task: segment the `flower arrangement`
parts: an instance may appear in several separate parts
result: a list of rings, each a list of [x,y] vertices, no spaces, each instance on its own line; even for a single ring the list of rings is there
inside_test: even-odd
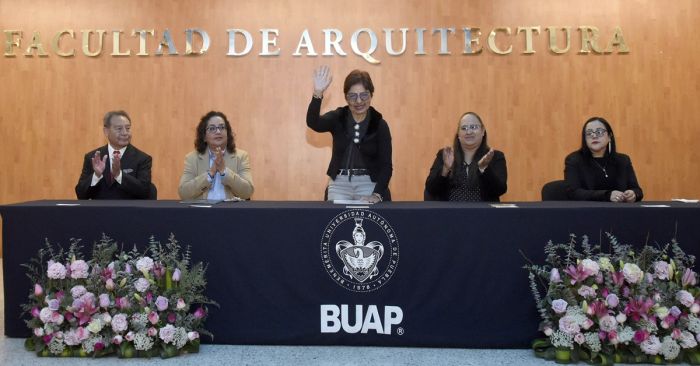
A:
[[[530,286],[541,318],[540,330],[548,337],[532,342],[536,356],[564,363],[583,361],[594,364],[609,365],[619,362],[628,363],[662,363],[683,361],[693,364],[700,364],[700,290],[697,286],[698,275],[693,269],[695,257],[684,253],[676,241],[660,246],[645,245],[639,249],[620,243],[612,234],[605,234],[610,250],[603,252],[600,245],[590,245],[588,237],[583,236],[580,245],[573,233],[568,243],[556,244],[550,241],[545,247],[546,265],[529,264],[524,267],[529,271]],[[542,297],[541,289],[547,291]]]
[[[25,343],[25,348],[42,356],[103,356],[113,354],[126,358],[159,356],[165,358],[181,354],[198,352],[201,335],[213,336],[203,328],[207,313],[207,304],[219,306],[204,295],[206,266],[201,263],[191,265],[189,245],[184,252],[172,234],[167,243],[162,244],[151,237],[146,250],[142,254],[135,248],[126,252],[104,234],[93,246],[91,259],[86,259],[81,252],[80,240],[72,238],[68,250],[51,244],[48,240],[35,258],[24,266],[33,285],[28,302],[22,308],[32,316],[26,322],[33,334]]]

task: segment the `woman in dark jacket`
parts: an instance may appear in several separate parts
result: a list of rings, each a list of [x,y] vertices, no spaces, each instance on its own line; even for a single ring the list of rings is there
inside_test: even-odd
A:
[[[565,176],[569,197],[574,200],[625,202],[634,202],[642,200],[643,192],[639,185],[630,159],[627,155],[616,152],[615,136],[610,125],[603,117],[593,117],[586,121],[583,127],[581,148],[567,156],[565,162]]]
[[[489,201],[498,202],[500,196],[507,192],[507,171],[505,158],[502,152],[490,148],[487,143],[487,137],[485,127],[480,117],[474,111],[463,114],[459,121],[453,145],[442,148],[437,154],[425,184],[426,198],[435,200],[464,201]]]
[[[314,71],[314,93],[307,111],[307,126],[317,132],[331,132],[333,139],[332,155],[327,172],[330,179],[328,189],[328,200],[362,200],[373,203],[390,200],[388,186],[392,173],[392,147],[391,136],[388,125],[380,113],[370,106],[375,88],[367,71],[353,70],[345,79],[343,90],[348,105],[329,112],[321,116],[320,111],[323,94],[333,80],[328,67],[324,66]]]

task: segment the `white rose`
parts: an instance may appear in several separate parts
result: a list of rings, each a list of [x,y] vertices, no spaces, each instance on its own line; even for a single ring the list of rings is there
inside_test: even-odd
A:
[[[592,260],[588,259],[584,259],[581,263],[581,264],[585,271],[589,273],[591,276],[595,276],[599,273],[600,267],[598,263]]]
[[[631,284],[635,284],[641,281],[644,276],[644,272],[635,264],[631,263],[625,263],[623,267],[623,275],[625,279]]]

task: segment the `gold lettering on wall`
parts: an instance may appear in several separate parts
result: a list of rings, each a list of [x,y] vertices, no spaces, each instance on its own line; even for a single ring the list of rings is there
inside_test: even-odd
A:
[[[6,30],[4,31],[6,38],[5,49],[4,56],[9,57],[13,57],[17,56],[12,52],[14,47],[20,48],[20,44],[22,36],[22,31],[18,30]],[[15,36],[19,37],[15,39]]]
[[[480,43],[480,38],[482,34],[479,28],[468,28],[463,28],[465,40],[464,49],[463,54],[470,55],[475,55],[481,53],[482,49]]]
[[[185,31],[186,37],[186,44],[185,55],[201,55],[206,54],[209,48],[210,44],[210,39],[206,31],[199,29],[188,29]],[[202,46],[199,51],[193,51],[193,35],[194,33],[198,34],[202,40]],[[279,55],[279,49],[277,53]]]
[[[618,53],[629,53],[629,49],[624,40],[621,28],[617,26],[614,30],[613,38],[612,38],[605,51],[607,53],[613,52],[613,47],[618,47]]]
[[[464,39],[456,43],[449,40],[458,30],[454,27],[439,27],[431,28],[420,27],[416,28],[382,28],[385,37],[379,37],[372,28],[356,29],[347,40],[340,29],[332,28],[323,29],[323,56],[348,56],[344,48],[350,47],[353,53],[374,65],[381,62],[375,52],[383,50],[390,56],[403,56],[412,52],[414,56],[430,55],[454,55],[460,46],[462,55],[477,55],[483,52],[482,31],[477,27],[461,27]],[[572,46],[571,36],[572,26],[547,26],[517,26],[514,34],[511,27],[495,26],[488,35],[485,48],[498,55],[507,55],[517,51],[525,55],[535,54],[538,47],[543,47],[542,42],[535,44],[536,39],[542,32],[543,28],[548,31],[548,50],[554,54],[565,54],[579,45]],[[257,56],[266,57],[283,55],[283,50],[278,45],[278,38],[282,38],[282,32],[276,28],[261,28],[259,37],[243,28],[226,29],[228,36],[228,50],[226,55],[236,57],[249,56],[255,45],[261,49]],[[599,27],[584,25],[577,28],[581,33],[581,42],[579,54],[610,54],[616,51],[620,54],[629,53],[629,49],[620,26],[615,27],[610,40],[601,38]],[[131,37],[138,37],[139,45],[137,56],[164,55],[179,55],[172,33],[167,27],[160,38],[156,38],[156,29],[136,29],[130,32]],[[198,28],[185,28],[184,56],[197,56],[207,54],[212,41],[205,30]],[[69,28],[53,34],[50,44],[50,51],[61,58],[75,56],[75,32]],[[105,30],[82,29],[82,53],[89,57],[97,57],[103,53]],[[318,56],[314,43],[321,43],[321,39],[315,40],[309,29],[303,29],[291,57],[311,57]],[[128,31],[118,29],[112,31],[112,57],[130,57],[135,49],[121,43]],[[5,34],[5,57],[15,57],[15,48],[22,50],[23,30],[2,30]],[[23,53],[28,57],[36,56],[48,57],[39,31],[33,31],[30,44]],[[157,46],[154,53],[149,54],[147,40],[149,34],[155,39]],[[425,44],[425,33],[435,38],[429,45]],[[524,46],[514,40],[524,33]],[[97,44],[91,38],[94,32],[98,35]],[[393,36],[398,29],[400,40]],[[66,34],[72,39],[66,41]],[[564,42],[559,39],[563,34]]]
[[[159,43],[157,50],[155,54],[160,56],[163,55],[163,48],[168,48],[168,55],[179,55],[176,49],[171,35],[169,29],[165,29],[162,40]]]
[[[539,34],[541,30],[540,26],[532,26],[528,27],[518,27],[516,33],[516,34],[520,34],[520,32],[525,32],[525,41],[526,47],[522,54],[533,54],[536,52],[533,48],[533,44],[532,40],[533,36],[533,32]]]
[[[132,36],[136,36],[137,32],[139,35],[139,52],[135,55],[140,56],[147,56],[149,55],[146,50],[146,35],[149,34],[152,36],[155,36],[155,30],[153,29],[140,29],[138,30],[133,30],[132,32]]]
[[[94,31],[90,30],[81,30],[82,36],[82,50],[83,54],[89,57],[95,57],[100,55],[102,51],[103,43],[104,36],[106,32],[105,30],[98,30]],[[90,51],[90,35],[93,33],[97,33],[98,39],[98,44],[97,51],[93,52]]]
[[[505,50],[499,49],[495,41],[496,36],[497,32],[505,32],[509,37],[512,33],[510,27],[499,27],[493,29],[490,33],[488,39],[488,45],[491,51],[497,54],[502,55],[510,54],[512,51],[512,44]]]
[[[599,29],[597,27],[589,26],[580,26],[579,29],[581,32],[581,49],[578,53],[585,54],[590,53],[590,50],[598,54],[603,53],[598,44],[599,33]]]
[[[60,45],[60,41],[63,35],[68,34],[73,39],[75,39],[75,35],[73,30],[67,29],[69,30],[63,30],[57,33],[54,37],[52,41],[52,48],[53,52],[59,56],[64,57],[69,57],[74,56],[75,52],[74,48],[70,47],[70,51],[65,52],[61,50]]]
[[[25,56],[32,57],[33,55],[32,49],[33,50],[34,48],[37,52],[37,55],[41,57],[47,57],[48,55],[45,51],[41,42],[41,39],[40,32],[34,32],[33,34],[31,43],[24,53]]]
[[[568,52],[570,48],[571,42],[571,27],[548,27],[547,30],[549,34],[549,47],[550,51],[556,54],[562,54]],[[565,40],[566,47],[562,49],[558,47],[557,36],[557,31],[559,28],[565,32]]]
[[[130,56],[131,54],[131,50],[128,50],[125,52],[120,51],[120,44],[121,36],[123,32],[122,30],[114,30],[113,33],[113,47],[112,51],[111,56]]]

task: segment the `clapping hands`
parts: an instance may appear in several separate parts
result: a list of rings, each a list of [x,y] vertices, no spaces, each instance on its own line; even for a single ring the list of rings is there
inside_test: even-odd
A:
[[[95,151],[95,153],[92,158],[92,165],[94,173],[96,177],[101,178],[105,170],[106,165],[106,161],[108,157],[106,154],[103,158],[100,157],[100,153],[99,151]]]
[[[214,161],[210,169],[209,175],[213,177],[217,172],[223,175],[226,169],[225,162],[223,158],[224,154],[224,149],[221,147],[217,147],[212,151],[215,156]]]

